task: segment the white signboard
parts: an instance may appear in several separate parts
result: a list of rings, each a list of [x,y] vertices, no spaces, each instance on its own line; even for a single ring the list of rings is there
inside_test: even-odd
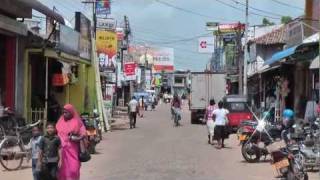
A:
[[[215,48],[214,45],[214,37],[200,37],[198,40],[198,52],[201,53],[213,53]]]
[[[109,18],[105,19],[101,18],[97,18],[97,28],[101,29],[114,30],[116,29],[116,23],[115,19]]]

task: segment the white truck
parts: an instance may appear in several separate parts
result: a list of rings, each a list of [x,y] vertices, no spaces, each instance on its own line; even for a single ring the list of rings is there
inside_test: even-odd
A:
[[[210,99],[214,99],[216,103],[217,103],[222,100],[225,95],[226,91],[226,77],[224,73],[216,73],[198,72],[194,72],[192,73],[191,74],[191,84],[189,104],[189,108],[191,112],[191,123],[193,124],[201,122],[201,121],[204,117],[205,112],[206,108],[209,104]]]

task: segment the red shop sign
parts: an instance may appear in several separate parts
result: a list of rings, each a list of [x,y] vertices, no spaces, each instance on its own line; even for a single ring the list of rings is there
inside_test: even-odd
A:
[[[136,63],[134,62],[127,62],[129,63],[125,63],[124,66],[124,73],[126,76],[130,76],[135,75],[136,65]]]

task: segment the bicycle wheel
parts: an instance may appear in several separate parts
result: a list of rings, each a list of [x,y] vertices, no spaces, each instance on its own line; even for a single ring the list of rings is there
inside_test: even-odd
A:
[[[5,132],[4,128],[2,128],[4,127],[0,125],[0,141],[4,138]]]
[[[21,166],[22,165],[24,156],[23,149],[22,145],[19,143],[18,139],[4,139],[0,148],[0,163],[6,170],[10,171],[14,170],[18,170]]]

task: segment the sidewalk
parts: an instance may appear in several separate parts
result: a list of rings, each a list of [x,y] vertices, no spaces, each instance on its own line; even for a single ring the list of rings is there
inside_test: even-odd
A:
[[[31,164],[31,160],[28,164],[26,161],[24,161],[22,167],[22,169],[15,171],[6,171],[1,165],[0,168],[0,174],[1,180],[22,180],[20,179],[27,180],[33,180],[32,173]],[[122,130],[128,129],[129,125],[128,115],[122,114],[121,115],[117,115],[115,118],[111,118],[111,131]],[[108,133],[107,133],[103,135],[105,136],[104,137],[108,136]],[[96,157],[100,156],[98,155],[92,155]]]

